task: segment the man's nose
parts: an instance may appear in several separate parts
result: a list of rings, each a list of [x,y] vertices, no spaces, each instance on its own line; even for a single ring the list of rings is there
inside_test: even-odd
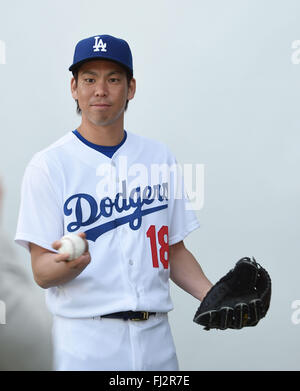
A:
[[[103,80],[98,80],[95,86],[95,96],[106,96],[108,95],[108,91],[106,82]]]

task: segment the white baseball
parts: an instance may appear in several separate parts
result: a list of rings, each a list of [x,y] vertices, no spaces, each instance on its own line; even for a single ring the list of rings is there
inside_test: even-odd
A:
[[[66,253],[70,254],[69,258],[66,260],[70,261],[77,258],[82,255],[85,251],[86,250],[86,246],[85,241],[81,237],[76,234],[67,234],[60,239],[61,245],[61,246],[58,250],[59,255],[60,254],[66,254]]]

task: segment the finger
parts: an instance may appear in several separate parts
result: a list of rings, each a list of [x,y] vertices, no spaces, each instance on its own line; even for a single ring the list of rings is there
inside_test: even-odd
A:
[[[60,262],[65,262],[70,260],[67,259],[71,256],[70,255],[69,253],[65,253],[61,254],[58,254],[55,258],[55,262],[59,263]]]
[[[245,326],[246,326],[248,320],[249,314],[249,310],[247,304],[243,303],[240,303],[236,305],[234,309],[234,328],[239,329],[240,329]]]
[[[220,317],[218,311],[212,310],[214,311],[210,311],[209,327],[212,328],[219,328],[220,326]]]
[[[232,325],[233,321],[233,309],[229,307],[222,307],[220,311],[219,312],[220,320],[219,318],[220,329],[224,330],[228,328]]]
[[[254,300],[249,303],[250,315],[249,313],[250,317],[251,323],[256,323],[258,320],[258,309],[257,305],[256,300]]]
[[[58,240],[52,243],[52,247],[56,250],[58,250],[61,246],[62,244],[60,240]]]
[[[90,261],[91,259],[91,257],[89,253],[85,253],[81,255],[78,259],[79,259],[81,263],[85,263]]]
[[[89,253],[86,254],[81,256],[75,259],[70,261],[70,267],[74,268],[86,266],[90,261],[91,259]]]
[[[243,304],[242,311],[242,327],[245,327],[249,325],[250,318],[249,313],[249,306],[247,304]]]
[[[241,327],[241,323],[242,315],[241,313],[242,309],[240,304],[237,304],[234,309],[234,322],[233,327],[236,329],[240,329]]]
[[[247,326],[249,318],[249,308],[247,304],[245,303],[241,303],[236,306],[237,307],[235,324],[237,329],[241,329],[243,327]]]
[[[196,314],[194,318],[194,321],[199,324],[206,327],[204,328],[207,330],[209,330],[211,322],[211,311],[209,311],[204,313],[198,314]]]
[[[218,312],[214,310],[201,314],[197,319],[197,323],[201,324],[201,325],[205,326],[204,330],[208,330],[212,328],[219,328],[219,319]]]
[[[261,318],[262,316],[262,304],[261,300],[257,299],[255,300],[254,300],[249,303],[250,311],[250,319],[251,325],[256,325]]]

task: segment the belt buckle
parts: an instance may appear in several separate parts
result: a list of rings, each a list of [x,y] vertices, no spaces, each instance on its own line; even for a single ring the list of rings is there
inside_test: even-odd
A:
[[[148,320],[149,318],[149,312],[147,312],[143,311],[142,314],[142,318],[133,318],[130,320],[135,321],[139,321]]]

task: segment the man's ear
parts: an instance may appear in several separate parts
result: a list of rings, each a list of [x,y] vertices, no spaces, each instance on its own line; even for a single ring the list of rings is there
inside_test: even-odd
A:
[[[127,99],[130,100],[134,98],[136,90],[136,79],[132,78],[130,81],[128,90]]]
[[[72,77],[71,82],[71,90],[72,96],[75,100],[78,99],[77,94],[77,83],[74,77]]]

